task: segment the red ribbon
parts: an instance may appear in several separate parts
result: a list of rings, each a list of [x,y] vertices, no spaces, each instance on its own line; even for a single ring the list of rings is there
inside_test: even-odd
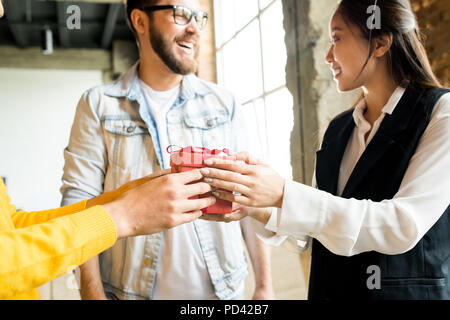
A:
[[[225,148],[221,150],[216,149],[212,150],[206,148],[200,147],[192,147],[192,146],[184,148],[175,145],[171,145],[166,149],[169,154],[178,153],[197,153],[206,154],[217,155],[223,152],[228,155],[229,155],[229,150]],[[179,149],[174,151],[171,149],[174,148],[174,147]]]

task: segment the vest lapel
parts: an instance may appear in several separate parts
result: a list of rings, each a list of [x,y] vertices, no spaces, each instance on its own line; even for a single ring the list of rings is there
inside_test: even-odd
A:
[[[355,189],[377,162],[392,145],[396,144],[396,137],[401,131],[405,130],[412,116],[416,112],[416,107],[423,94],[423,91],[420,92],[410,87],[405,92],[402,98],[391,115],[387,114],[382,122],[378,131],[361,156],[352,173],[348,181],[342,194],[342,198],[350,198]]]
[[[332,138],[324,140],[321,150],[316,152],[316,177],[317,185],[319,189],[336,195],[337,191],[337,185],[341,161],[350,136],[355,126],[351,111],[343,118],[343,125],[336,128],[329,134]]]

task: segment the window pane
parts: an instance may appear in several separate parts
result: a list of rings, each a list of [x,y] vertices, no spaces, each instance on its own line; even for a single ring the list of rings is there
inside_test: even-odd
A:
[[[290,138],[293,125],[293,98],[287,88],[284,88],[266,97],[266,108],[268,123],[268,140],[270,157],[268,160],[272,167],[280,173],[285,179],[292,179],[292,168],[290,164]]]
[[[235,74],[235,81],[234,85],[236,94],[241,102],[244,103],[263,94],[261,56],[260,41],[259,24],[258,20],[255,20],[236,37],[236,52],[233,54],[234,58],[230,63],[234,65],[232,69]],[[229,68],[231,64],[228,64],[224,67]]]
[[[259,33],[257,33],[257,21],[249,28],[244,30],[237,38],[233,39],[224,46],[222,55],[218,55],[219,60],[223,56],[222,70],[219,73],[219,83],[222,84],[232,92],[233,92],[241,103],[245,103],[262,95],[263,91],[262,86],[262,76],[259,41]],[[258,38],[252,39],[256,35]],[[243,51],[242,48],[248,48]]]
[[[236,55],[238,52],[236,49],[236,41],[237,40],[233,39],[224,46],[223,50],[222,58],[223,56],[222,63],[222,68],[219,79],[223,81],[218,83],[222,84],[230,90],[235,94],[237,94],[236,89],[236,82],[235,78],[237,77],[236,70],[236,65],[234,61],[237,59]]]
[[[215,0],[214,5],[215,18],[216,38],[216,43],[217,47],[220,47],[234,35],[236,31],[236,19],[235,8],[236,0]]]
[[[258,0],[239,0],[241,1],[231,0],[236,2],[235,8],[236,12],[237,29],[239,30],[247,24],[255,17],[258,15],[258,11],[259,9],[258,4]],[[229,0],[224,0],[227,1],[231,1]]]
[[[261,0],[259,1],[260,3],[260,9],[262,10],[268,5],[274,1],[272,0]]]
[[[264,101],[262,99],[258,99],[247,104],[243,106],[243,113],[245,120],[247,128],[248,134],[248,143],[249,147],[247,151],[252,155],[256,157],[264,160],[267,156],[267,150],[266,117],[264,105]]]
[[[262,40],[264,69],[264,76],[265,92],[270,91],[284,85],[286,81],[286,76],[285,69],[287,57],[286,48],[284,40],[285,34],[283,24],[283,13],[281,0],[277,0],[274,4],[263,13],[261,17]]]

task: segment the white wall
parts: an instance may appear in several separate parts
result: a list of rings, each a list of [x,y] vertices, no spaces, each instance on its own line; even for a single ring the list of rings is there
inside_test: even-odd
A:
[[[102,71],[91,71],[16,69],[0,69],[0,176],[6,176],[7,180],[8,193],[16,207],[28,211],[42,210],[59,207],[61,198],[59,191],[64,163],[63,150],[67,145],[78,101],[85,90],[102,83]],[[70,286],[73,281],[73,275],[67,274],[39,288],[43,299],[79,299],[78,290]]]
[[[7,176],[8,193],[17,208],[28,210],[40,210],[59,207],[61,197],[59,191],[64,162],[63,151],[67,145],[77,103],[83,92],[91,87],[102,83],[102,71],[41,70],[21,69],[0,69],[0,176]]]

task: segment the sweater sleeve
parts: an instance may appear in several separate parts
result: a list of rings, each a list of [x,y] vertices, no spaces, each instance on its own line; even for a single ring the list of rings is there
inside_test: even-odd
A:
[[[33,289],[68,272],[98,254],[112,246],[118,237],[115,225],[110,216],[102,206],[96,206],[71,215],[71,210],[77,211],[84,203],[80,203],[73,206],[37,213],[27,213],[23,212],[11,214],[18,229],[0,232],[0,299],[8,298]]]
[[[16,229],[17,228],[22,228],[46,222],[53,219],[65,216],[71,214],[79,212],[86,209],[87,200],[72,205],[50,210],[34,212],[17,211],[16,213],[14,209],[11,213],[11,219]]]

